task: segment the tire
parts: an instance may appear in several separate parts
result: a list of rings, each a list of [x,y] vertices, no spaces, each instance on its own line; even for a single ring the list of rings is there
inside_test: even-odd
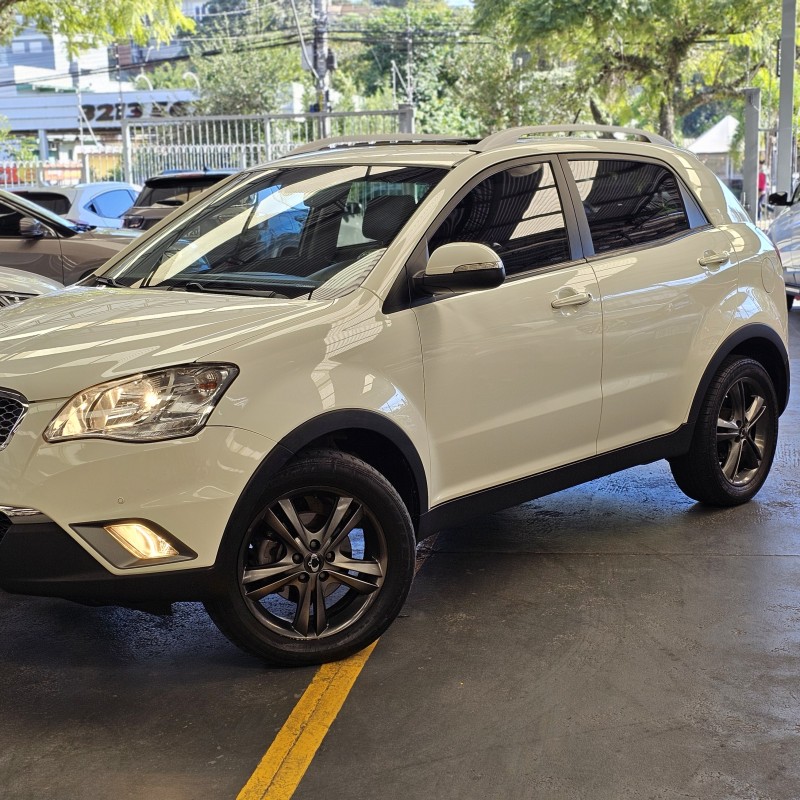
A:
[[[775,453],[778,430],[778,404],[774,387],[769,375],[760,363],[750,358],[732,356],[724,361],[711,383],[700,410],[689,453],[669,461],[673,476],[679,488],[691,498],[705,504],[722,507],[738,505],[749,501],[759,490],[768,476]]]
[[[795,300],[795,296],[793,295],[788,295],[786,296],[787,300],[787,311],[791,311]]]
[[[276,666],[303,666],[337,660],[356,653],[379,637],[397,616],[410,589],[414,571],[415,537],[409,512],[393,486],[375,469],[353,456],[333,450],[313,451],[288,464],[258,495],[241,518],[243,523],[234,534],[230,525],[217,562],[223,581],[222,594],[205,602],[206,609],[223,634],[242,649]]]

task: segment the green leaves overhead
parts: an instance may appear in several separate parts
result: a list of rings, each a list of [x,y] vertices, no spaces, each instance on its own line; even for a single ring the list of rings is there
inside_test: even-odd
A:
[[[751,84],[770,58],[780,20],[771,0],[560,0],[475,0],[476,25],[483,31],[507,30],[517,45],[546,54],[551,64],[572,67],[577,85],[582,86],[595,121],[633,123],[657,127],[664,136],[675,138],[675,120],[706,102],[737,97],[743,87]]]
[[[19,15],[45,32],[56,32],[66,37],[72,55],[83,49],[112,42],[133,40],[141,44],[151,40],[167,43],[177,30],[192,30],[195,24],[181,13],[181,0],[0,0],[0,37],[7,38],[14,33],[17,26],[14,16]]]

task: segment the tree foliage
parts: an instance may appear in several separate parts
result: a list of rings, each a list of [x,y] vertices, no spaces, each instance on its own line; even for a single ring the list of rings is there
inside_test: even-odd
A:
[[[587,99],[586,109],[596,120],[626,123],[633,120],[656,127],[665,137],[674,138],[677,119],[714,100],[738,98],[742,88],[751,84],[770,58],[770,49],[779,21],[770,0],[475,0],[476,26],[485,31],[507,28],[518,45],[545,50],[554,62],[574,65],[575,85],[582,88]]]
[[[66,37],[72,55],[84,49],[121,40],[132,40],[143,44],[151,40],[166,42],[180,29],[191,30],[194,23],[182,14],[180,0],[0,0],[0,39],[9,39],[19,27],[16,17],[21,16],[26,24],[33,24],[43,32],[56,32]]]
[[[285,9],[275,5],[252,7],[248,13],[243,15],[221,16],[202,26],[203,38],[190,46],[189,69],[196,75],[200,90],[199,112],[213,115],[266,113],[275,112],[290,99],[288,93],[293,83],[305,84],[310,90],[310,74],[302,69],[300,48],[296,46],[285,46],[280,38],[273,36],[275,31],[286,27],[289,20]]]

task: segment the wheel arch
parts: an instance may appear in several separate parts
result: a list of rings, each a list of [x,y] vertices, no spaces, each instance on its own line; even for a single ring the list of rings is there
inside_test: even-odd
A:
[[[222,540],[229,539],[228,532],[231,527],[238,527],[250,512],[254,501],[263,491],[269,480],[291,461],[306,452],[322,448],[336,449],[353,455],[369,464],[384,475],[399,493],[408,510],[417,534],[420,516],[428,510],[428,491],[426,474],[421,457],[408,435],[392,421],[377,413],[361,410],[330,411],[302,424],[284,437],[270,452],[252,475],[236,504]]]
[[[760,363],[771,377],[776,393],[779,405],[779,414],[783,413],[788,404],[790,385],[790,375],[788,354],[784,343],[780,336],[769,326],[760,324],[751,324],[742,327],[726,338],[706,367],[694,398],[689,415],[689,421],[693,426],[698,417],[701,405],[713,378],[726,358],[735,355],[752,358]]]

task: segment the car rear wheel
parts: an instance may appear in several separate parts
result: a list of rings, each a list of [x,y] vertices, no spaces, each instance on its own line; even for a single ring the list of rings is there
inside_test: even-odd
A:
[[[761,364],[750,358],[732,357],[724,362],[712,381],[701,407],[689,453],[670,461],[673,476],[680,489],[691,498],[710,505],[731,506],[749,501],[761,488],[770,470],[776,448],[778,429],[778,403],[771,378]]]
[[[312,452],[287,466],[258,497],[240,533],[224,545],[219,562],[226,586],[224,594],[207,602],[205,607],[221,631],[237,645],[271,663],[284,666],[309,665],[340,659],[359,651],[381,635],[397,615],[409,591],[414,572],[415,538],[409,513],[395,489],[377,470],[351,455],[332,450]]]

